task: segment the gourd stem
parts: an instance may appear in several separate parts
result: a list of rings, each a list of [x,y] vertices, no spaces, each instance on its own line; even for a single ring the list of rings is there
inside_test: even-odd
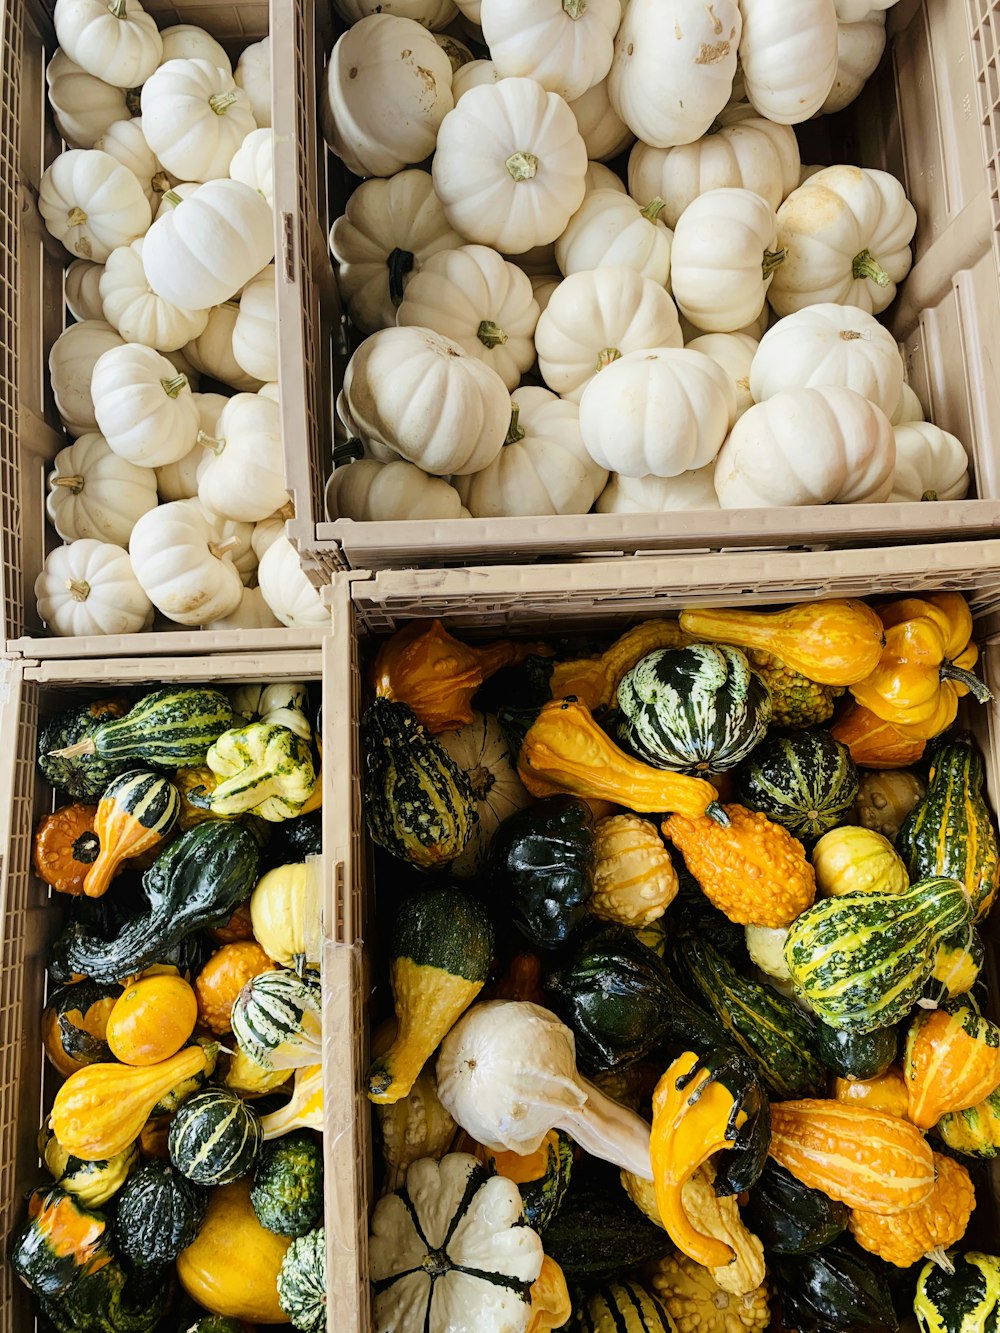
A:
[[[929,1261],[933,1262],[945,1272],[950,1275],[955,1274],[955,1266],[952,1260],[943,1248],[938,1246],[925,1253],[924,1258]]]
[[[598,372],[606,368],[623,356],[618,348],[605,348],[599,354],[596,368]]]
[[[222,453],[226,445],[225,439],[214,437],[203,431],[199,430],[195,440],[196,445],[201,445],[211,450],[217,455]]]
[[[228,538],[224,541],[219,543],[209,543],[208,548],[211,554],[216,558],[220,558],[237,545],[239,540],[237,536],[233,535]]]
[[[783,249],[776,252],[764,251],[762,266],[762,273],[765,280],[770,277],[779,266],[784,263],[787,257],[787,250]]]
[[[179,394],[188,383],[187,375],[181,373],[170,379],[161,379],[161,385],[168,397],[176,399]]]
[[[508,339],[506,332],[495,323],[488,320],[482,320],[477,331],[477,337],[482,344],[490,350],[507,343]]]
[[[646,1181],[653,1179],[650,1149],[650,1127],[642,1118],[612,1100],[582,1076],[578,1076],[577,1081],[587,1096],[586,1104],[577,1111],[566,1111],[557,1127],[565,1129],[584,1151],[603,1160],[610,1161]]]
[[[969,692],[979,703],[987,703],[993,699],[993,695],[986,685],[982,682],[971,672],[957,666],[952,662],[946,661],[941,664],[939,676],[942,681],[951,680],[965,685]]]
[[[658,196],[647,204],[641,211],[642,216],[655,224],[661,213],[666,207],[666,201]]]
[[[67,221],[69,226],[74,227],[85,225],[87,221],[87,214],[80,206],[75,206],[69,212],[67,216]]]
[[[934,490],[927,490],[922,494],[921,499],[922,502],[936,502],[940,499],[938,493]]]
[[[90,594],[90,586],[87,582],[82,580],[68,579],[65,583],[65,587],[71,594],[74,600],[81,603],[86,601]]]
[[[511,419],[507,435],[505,441],[505,445],[510,445],[516,443],[525,438],[526,432],[519,424],[520,405],[512,401],[511,406]]]
[[[869,250],[865,249],[854,257],[852,271],[854,279],[867,279],[884,288],[890,286],[891,280],[888,274],[871,254]]]
[[[151,185],[155,193],[163,195],[170,191],[170,182],[168,173],[164,171],[157,171],[151,179]]]
[[[209,98],[209,105],[211,109],[215,114],[220,116],[224,114],[228,108],[237,100],[238,94],[236,90],[215,94]]]
[[[109,12],[116,18],[122,20],[127,18],[127,0],[109,0],[107,7]]]
[[[71,490],[74,495],[79,495],[84,488],[85,480],[83,476],[73,476],[69,477],[56,477],[52,479],[52,485],[62,487]]]
[[[363,458],[364,454],[364,444],[358,437],[351,437],[345,441],[335,444],[333,452],[333,460],[335,469]]]
[[[274,517],[287,521],[296,517],[295,507],[293,501],[289,498],[284,505],[275,511]]]
[[[390,298],[394,306],[398,307],[403,300],[405,278],[412,270],[414,266],[414,257],[413,253],[397,247],[388,254],[387,263],[389,274],[389,288]]]
[[[722,827],[726,828],[731,826],[731,820],[720,802],[712,802],[707,808],[705,812],[707,816]]]
[[[562,0],[562,7],[565,13],[573,20],[578,20],[587,11],[587,0]]]
[[[161,201],[168,202],[173,206],[177,206],[183,202],[183,198],[174,189],[168,189],[163,194]]]
[[[521,182],[534,178],[538,171],[539,161],[535,155],[529,152],[519,151],[513,154],[506,160],[505,165],[508,173],[515,182]]]
[[[69,747],[49,752],[50,757],[71,758],[86,755],[92,755],[96,753],[96,744],[91,736]]]

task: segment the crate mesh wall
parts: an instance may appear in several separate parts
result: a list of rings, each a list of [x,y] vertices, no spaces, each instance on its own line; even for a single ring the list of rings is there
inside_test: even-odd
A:
[[[23,8],[16,0],[0,13],[0,75],[6,94],[0,101],[0,434],[4,442],[0,452],[0,511],[3,515],[0,536],[0,585],[9,625],[23,633],[22,555],[22,515],[18,436],[19,273],[17,240],[20,213],[18,179],[19,130],[21,107],[21,61],[23,46]]]
[[[973,34],[973,57],[976,62],[976,75],[981,88],[982,120],[984,135],[986,164],[994,226],[994,245],[1000,270],[1000,0],[970,0],[970,12]]]

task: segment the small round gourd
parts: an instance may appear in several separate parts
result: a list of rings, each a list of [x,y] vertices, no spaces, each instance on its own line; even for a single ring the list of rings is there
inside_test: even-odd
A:
[[[890,501],[902,502],[959,500],[966,498],[971,484],[969,458],[960,439],[929,422],[915,421],[896,426],[894,430],[896,449],[896,471]]]
[[[244,287],[240,298],[238,314],[232,332],[232,351],[237,364],[249,375],[262,382],[276,381],[278,377],[277,314],[276,306],[275,265],[269,264]]]
[[[856,808],[860,825],[882,835],[891,841],[895,839],[906,818],[915,806],[926,794],[926,784],[916,773],[908,769],[868,770],[861,778]]]
[[[198,474],[211,461],[211,454],[200,444],[196,443],[188,453],[175,463],[154,468],[158,495],[161,502],[196,498],[198,493]],[[229,399],[222,394],[194,392],[193,396],[198,408],[200,433],[214,438],[219,417]]]
[[[74,444],[60,451],[53,461],[53,471],[48,475],[47,515],[61,538],[68,543],[85,537],[125,546],[137,519],[157,505],[156,477],[149,469],[138,467],[114,454],[101,434],[82,435]]]
[[[98,429],[91,392],[94,366],[105,351],[124,346],[124,339],[103,319],[88,320],[71,325],[53,343],[48,360],[49,376],[57,408],[67,433],[75,437],[94,432]]]
[[[154,72],[162,56],[162,41],[153,18],[145,12],[138,0],[57,0],[53,17],[58,44],[73,60],[89,73],[114,86],[129,89],[140,86]]]
[[[206,628],[214,630],[251,630],[279,628],[281,623],[273,613],[267,603],[260,588],[244,586],[240,604],[230,615],[206,622]]]
[[[38,1135],[38,1151],[44,1165],[57,1185],[67,1193],[73,1195],[89,1208],[99,1208],[118,1193],[139,1160],[138,1144],[132,1144],[116,1156],[104,1161],[84,1161],[69,1154],[58,1142],[50,1126],[46,1124]]]
[[[615,35],[621,20],[621,7],[617,0],[521,0],[483,0],[480,11],[483,33],[492,60],[502,77],[532,78],[570,103],[607,76],[613,56]]]
[[[305,862],[276,867],[261,878],[250,900],[250,911],[255,937],[263,951],[277,964],[301,973],[307,965],[319,965],[320,933],[319,886],[314,869]]]
[[[229,1089],[215,1087],[196,1093],[185,1101],[175,1115],[170,1127],[168,1143],[171,1163],[182,1175],[199,1184],[214,1186],[228,1184],[247,1175],[255,1164],[263,1139],[259,1115],[248,1104]]]
[[[99,281],[103,271],[103,266],[88,260],[77,259],[70,264],[64,276],[64,294],[67,307],[75,322],[98,321],[105,323],[99,288]]]
[[[94,146],[113,157],[135,175],[139,182],[154,214],[158,208],[162,195],[170,188],[175,179],[165,170],[148,145],[143,133],[141,115],[131,119],[117,121],[110,126]]]
[[[57,129],[70,148],[91,149],[110,125],[129,116],[125,89],[116,87],[87,72],[69,57],[63,49],[57,49],[46,69],[48,97]]]
[[[256,1063],[266,1069],[301,1068],[317,1063],[321,1057],[321,997],[318,977],[308,972],[300,977],[292,971],[264,972],[247,982],[234,1005],[231,1018],[233,1031],[240,1048]]]
[[[156,295],[148,286],[142,260],[143,240],[139,239],[113,251],[106,261],[100,281],[100,292],[104,317],[127,342],[133,342],[162,351],[176,351],[204,332],[209,317],[208,310],[185,310]]]
[[[194,24],[176,24],[161,30],[161,37],[163,45],[161,64],[178,59],[204,59],[226,72],[231,72],[231,61],[222,45],[204,29]]]
[[[610,104],[607,82],[605,78],[594,85],[579,97],[572,100],[569,105],[574,114],[592,166],[615,159],[633,143],[634,136],[628,126],[618,116]],[[648,197],[655,198],[655,190]]]
[[[787,828],[797,838],[809,845],[847,818],[857,796],[859,783],[858,772],[847,748],[823,730],[769,740],[752,755],[740,776],[741,802]]]
[[[239,57],[234,73],[234,81],[247,95],[256,124],[261,127],[271,128],[271,68],[270,35],[244,48]]]
[[[60,636],[115,635],[135,633],[150,627],[153,617],[152,604],[138,581],[127,551],[117,545],[87,538],[56,548],[49,553],[35,582],[34,591],[39,615],[53,633]]]
[[[653,824],[633,814],[607,816],[595,825],[595,851],[594,892],[589,905],[590,912],[601,920],[614,922],[635,929],[649,925],[660,918],[677,895],[679,882],[668,851]]]
[[[288,501],[285,485],[280,409],[273,401],[255,394],[238,394],[228,401],[219,418],[216,437],[207,437],[200,433],[198,439],[215,457],[198,473],[198,495],[205,508],[239,522],[257,522],[267,518]]]
[[[781,124],[799,124],[819,112],[831,90],[836,76],[838,60],[838,26],[835,5],[829,0],[740,0],[743,23],[740,57],[746,97],[761,116]]]
[[[708,356],[727,372],[735,385],[737,397],[737,421],[754,403],[750,381],[752,365],[760,343],[747,333],[717,333],[701,335],[685,344],[689,349],[699,351]]]
[[[140,1067],[157,1064],[173,1056],[190,1039],[197,1017],[197,1001],[189,984],[180,975],[154,974],[139,979],[126,987],[113,1008],[108,1020],[106,1039],[114,1057],[124,1064]]]
[[[206,326],[199,336],[184,346],[185,355],[198,370],[241,392],[254,393],[262,386],[262,381],[246,372],[234,355],[234,333],[239,315],[239,303],[234,300],[217,305],[209,311]]]
[[[684,472],[674,477],[665,478],[650,476],[634,478],[612,473],[607,486],[596,502],[595,511],[599,513],[666,513],[681,510],[719,509],[719,504],[714,485],[714,462],[701,469]]]
[[[821,109],[821,114],[831,114],[842,110],[856,100],[880,62],[886,46],[885,11],[874,7],[854,22],[838,22],[837,67],[833,85]]]
[[[149,203],[137,178],[111,156],[95,149],[73,149],[59,155],[42,175],[38,192],[38,208],[48,230],[74,256],[103,263],[114,248],[129,244],[148,230],[152,216]]]
[[[853,893],[902,893],[909,887],[909,878],[905,865],[886,837],[872,830],[858,826],[844,826],[827,832],[817,843],[811,857],[816,876],[817,890],[820,895],[830,897]]]
[[[151,468],[175,462],[187,454],[195,442],[198,431],[198,413],[187,376],[177,373],[173,365],[156,350],[134,343],[111,349],[103,354],[95,365],[91,389],[98,426],[108,445],[119,456],[136,465]]]
[[[258,128],[247,136],[231,160],[228,173],[231,179],[238,180],[259,192],[269,204],[273,206],[274,135],[270,129]]]
[[[238,538],[223,536],[223,521],[207,514],[196,500],[183,500],[161,505],[141,518],[133,530],[129,548],[136,576],[149,598],[165,616],[177,623],[196,626],[232,613],[242,600],[243,583],[233,557]]]
[[[246,93],[237,86],[229,73],[206,60],[197,58],[186,60],[172,60],[159,67],[142,87],[141,102],[144,135],[151,149],[166,169],[183,182],[206,182],[226,175],[232,158],[248,134],[257,128]]]
[[[208,1192],[201,1186],[186,1178],[167,1162],[151,1161],[141,1166],[130,1177],[118,1195],[115,1223],[116,1252],[138,1268],[161,1268],[172,1263],[180,1252],[193,1242],[204,1220],[208,1206]]]

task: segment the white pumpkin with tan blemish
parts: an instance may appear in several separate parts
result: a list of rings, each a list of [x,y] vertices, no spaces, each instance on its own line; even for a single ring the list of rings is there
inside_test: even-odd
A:
[[[146,233],[152,217],[149,203],[136,176],[108,154],[95,149],[68,150],[57,156],[41,177],[38,193],[38,207],[47,229],[73,255],[102,264],[114,248],[129,244]]]
[[[239,540],[234,534],[224,535],[223,520],[207,515],[197,500],[182,500],[160,506],[142,517],[136,524],[129,543],[129,552],[136,577],[154,606],[170,619],[182,625],[197,626],[233,614],[242,601],[244,585],[232,557]]]
[[[744,23],[739,54],[747,99],[760,115],[777,123],[793,125],[809,119],[822,107],[833,86],[838,64],[838,20],[834,0],[740,0]]]

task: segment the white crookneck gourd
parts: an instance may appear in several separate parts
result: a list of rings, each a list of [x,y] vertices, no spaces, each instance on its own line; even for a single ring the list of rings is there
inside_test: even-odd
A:
[[[47,229],[73,256],[103,263],[114,248],[128,244],[147,233],[152,216],[149,203],[136,176],[110,155],[95,149],[72,149],[57,156],[41,177],[38,193],[38,207]]]
[[[254,523],[266,519],[288,502],[284,476],[280,409],[274,401],[256,394],[240,393],[229,399],[219,417],[214,438],[198,433],[198,441],[214,455],[198,476],[198,497],[206,508],[234,521]]]
[[[571,103],[608,75],[614,51],[614,39],[622,18],[620,0],[481,0],[481,25],[490,56],[502,77],[530,77]]]
[[[326,505],[329,520],[348,519],[359,521],[447,520],[470,517],[456,489],[442,478],[430,476],[415,465],[400,459],[385,463],[372,459],[361,458],[353,462],[336,467],[327,484]]]
[[[104,352],[94,367],[91,389],[98,427],[112,450],[121,457],[137,465],[151,468],[178,461],[188,452],[195,442],[199,426],[198,413],[187,376],[181,373],[159,352],[134,342]]]
[[[208,322],[209,314],[207,310],[184,309],[164,300],[149,288],[142,260],[143,239],[139,239],[126,246],[119,247],[108,256],[99,281],[99,287],[104,317],[119,333],[126,342],[140,343],[160,351],[177,351],[203,332]]]
[[[68,543],[89,537],[126,548],[135,521],[157,505],[157,480],[152,469],[138,467],[115,454],[101,435],[94,433],[82,436],[57,454],[48,477],[47,514],[60,537]]]
[[[84,538],[56,548],[48,555],[33,587],[39,615],[53,633],[61,637],[84,635],[128,634],[147,629],[152,625],[153,607],[134,574],[128,551],[115,544]]]
[[[627,267],[665,287],[670,284],[672,233],[660,218],[664,201],[655,198],[641,206],[624,193],[611,189],[598,189],[588,193],[556,243],[555,254],[560,271],[565,275],[606,267]]]
[[[161,66],[143,86],[141,97],[143,132],[149,146],[166,169],[184,182],[205,182],[227,175],[231,160],[247,135],[257,127],[246,93],[237,86],[229,73],[202,59],[172,60]]]

